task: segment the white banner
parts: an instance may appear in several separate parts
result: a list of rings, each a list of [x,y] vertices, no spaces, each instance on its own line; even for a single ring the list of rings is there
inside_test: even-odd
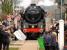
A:
[[[59,20],[59,29],[58,40],[59,46],[59,50],[63,50],[64,48],[64,20]]]
[[[15,31],[14,34],[18,40],[25,40],[26,38],[26,37],[23,32],[19,29],[20,30]]]

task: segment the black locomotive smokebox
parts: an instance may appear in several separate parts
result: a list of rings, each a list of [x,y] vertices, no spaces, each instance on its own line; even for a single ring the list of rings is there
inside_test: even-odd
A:
[[[31,6],[29,6],[26,10],[24,14],[24,18],[26,21],[27,22],[32,24],[40,22],[43,16],[44,16],[43,12],[44,13],[40,7],[35,5],[36,4],[31,4]]]

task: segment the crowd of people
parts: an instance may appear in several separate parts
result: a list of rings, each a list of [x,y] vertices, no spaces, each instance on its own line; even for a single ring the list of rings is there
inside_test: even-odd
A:
[[[59,34],[58,29],[59,29],[58,26],[59,28],[59,23],[55,24],[57,25],[51,27],[47,32],[46,30],[42,36],[45,42],[45,50],[59,50],[58,45],[58,32]]]
[[[20,22],[21,18],[21,15],[18,13],[12,13],[14,14],[10,14],[6,16],[4,16],[2,21],[1,21],[3,26],[5,26],[2,28],[7,29],[5,31],[9,33],[11,35],[13,35],[13,33],[17,30],[21,28],[21,20]],[[13,36],[11,36],[11,37],[12,37]]]
[[[2,49],[3,50],[9,50],[9,48],[10,40],[17,40],[13,34],[15,31],[21,28],[21,26],[20,28],[21,24],[20,20],[21,16],[18,14],[10,15],[10,14],[6,16],[5,15],[2,19],[4,20],[0,21],[0,50]],[[13,38],[14,38],[15,39],[13,39]],[[2,48],[2,46],[3,46],[3,47]]]

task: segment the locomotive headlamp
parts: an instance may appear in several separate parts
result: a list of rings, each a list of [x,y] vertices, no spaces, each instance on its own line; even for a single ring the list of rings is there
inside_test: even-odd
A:
[[[23,24],[23,28],[26,28],[25,24],[24,26]]]
[[[43,25],[41,25],[41,28],[43,28]]]
[[[32,28],[34,28],[34,25],[32,25]]]

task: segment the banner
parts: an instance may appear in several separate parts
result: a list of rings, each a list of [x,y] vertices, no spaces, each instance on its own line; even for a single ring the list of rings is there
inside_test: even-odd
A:
[[[41,37],[38,38],[39,49],[44,50],[45,50],[45,40]]]
[[[13,33],[16,37],[18,40],[25,40],[26,38],[26,37],[23,32],[19,29],[20,30],[18,30]]]
[[[59,29],[58,38],[59,50],[63,50],[64,48],[64,20],[59,20]]]

